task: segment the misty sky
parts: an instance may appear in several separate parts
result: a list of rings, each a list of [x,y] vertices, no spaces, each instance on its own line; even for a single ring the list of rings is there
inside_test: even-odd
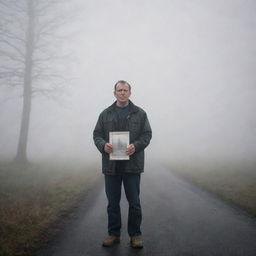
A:
[[[153,130],[152,142],[147,150],[148,156],[163,156],[172,161],[189,157],[212,159],[254,159],[256,152],[256,57],[256,34],[255,30],[256,20],[256,1],[238,0],[203,0],[125,1],[96,1],[81,1],[76,19],[62,30],[76,31],[60,48],[64,51],[72,52],[75,62],[65,64],[67,72],[74,78],[62,94],[57,97],[56,101],[46,99],[42,97],[34,98],[30,129],[28,153],[30,158],[43,158],[99,159],[99,155],[93,143],[92,132],[100,112],[114,102],[113,85],[119,79],[127,80],[132,86],[131,100],[146,110]],[[18,88],[0,88],[2,91],[0,107],[0,156],[15,155],[18,139],[21,109],[21,99],[16,96],[21,94]],[[4,97],[15,96],[15,98],[6,101]]]

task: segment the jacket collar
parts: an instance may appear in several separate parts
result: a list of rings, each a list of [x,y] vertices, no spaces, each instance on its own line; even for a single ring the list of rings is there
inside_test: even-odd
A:
[[[129,111],[130,113],[137,112],[139,109],[136,105],[132,103],[133,102],[129,100]],[[112,112],[115,110],[116,102],[118,101],[116,101],[106,109],[109,111]]]

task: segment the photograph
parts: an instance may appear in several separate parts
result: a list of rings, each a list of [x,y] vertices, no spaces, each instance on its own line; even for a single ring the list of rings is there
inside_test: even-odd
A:
[[[110,142],[113,146],[113,151],[110,155],[110,160],[129,160],[129,155],[125,154],[127,153],[125,152],[129,144],[129,132],[110,132],[109,139],[110,137]]]

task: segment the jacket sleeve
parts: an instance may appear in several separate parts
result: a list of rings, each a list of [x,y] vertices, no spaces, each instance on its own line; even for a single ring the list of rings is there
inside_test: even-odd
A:
[[[145,112],[145,115],[143,127],[141,133],[141,134],[137,140],[133,142],[135,149],[137,152],[145,149],[149,144],[152,137],[152,132],[150,124],[146,114]]]
[[[93,132],[93,136],[94,142],[99,151],[102,153],[104,152],[104,146],[106,142],[104,138],[104,130],[102,118],[102,114],[101,113],[96,124],[95,128]]]

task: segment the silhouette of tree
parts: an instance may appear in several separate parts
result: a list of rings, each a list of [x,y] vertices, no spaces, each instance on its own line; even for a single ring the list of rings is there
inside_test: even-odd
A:
[[[65,10],[69,1],[45,0],[44,1],[38,0],[0,0],[0,53],[1,60],[0,69],[0,84],[14,86],[22,86],[23,91],[22,98],[23,103],[19,138],[17,152],[15,160],[21,163],[27,163],[27,149],[30,118],[33,97],[39,94],[52,98],[53,93],[61,89],[64,84],[65,78],[60,71],[60,63],[69,56],[64,56],[59,49],[64,38],[62,33],[64,24],[71,20],[72,14],[69,8],[69,16]]]

